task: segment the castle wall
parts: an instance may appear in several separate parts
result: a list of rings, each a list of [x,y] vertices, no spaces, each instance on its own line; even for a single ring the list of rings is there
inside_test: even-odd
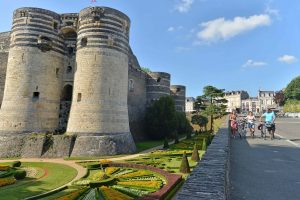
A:
[[[144,122],[146,107],[146,73],[142,71],[135,66],[131,66],[130,68],[129,66],[128,79],[129,79],[128,84],[128,102],[129,122],[130,130],[136,142],[137,141],[147,138],[146,137],[144,127]]]
[[[182,85],[171,85],[170,88],[171,92],[171,96],[173,99],[175,103],[175,105],[176,111],[183,112],[185,112],[185,107],[186,91],[186,87]]]
[[[68,133],[78,134],[78,136],[71,156],[92,155],[108,155],[112,154],[133,152],[135,148],[129,128],[127,99],[128,91],[128,74],[129,26],[130,22],[128,17],[119,11],[110,8],[102,7],[90,7],[80,11],[79,18],[79,25],[77,41],[77,49],[76,60],[77,66],[74,81],[73,100],[67,130]]]
[[[4,95],[2,105],[0,112],[0,131],[3,133],[38,132],[53,131],[57,128],[60,97],[60,91],[57,89],[61,87],[62,79],[62,69],[64,62],[64,47],[63,40],[58,34],[58,28],[60,24],[60,16],[54,12],[42,9],[34,8],[21,8],[14,11],[13,22],[6,77]]]
[[[147,95],[147,104],[149,105],[154,101],[159,99],[160,97],[165,96],[169,96],[170,94],[170,75],[169,73],[161,72],[149,72],[147,78],[147,83],[146,87]]]
[[[0,33],[0,109],[1,107],[3,97],[4,89],[6,74],[7,65],[9,48],[10,38],[10,32],[2,32],[4,33]]]

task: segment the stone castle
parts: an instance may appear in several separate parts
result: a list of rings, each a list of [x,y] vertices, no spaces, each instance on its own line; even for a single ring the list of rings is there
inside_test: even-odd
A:
[[[11,31],[0,33],[0,100],[1,104],[0,115],[0,157],[44,157],[112,155],[123,153],[131,153],[135,151],[134,139],[138,141],[147,137],[144,132],[143,121],[147,106],[162,96],[171,95],[175,101],[176,110],[184,112],[185,106],[185,86],[179,85],[170,85],[170,74],[163,72],[144,72],[141,68],[129,45],[130,19],[120,11],[106,7],[89,7],[82,10],[78,13],[59,14],[45,9],[25,7],[15,10],[13,14],[13,22]],[[50,136],[38,133],[64,133],[68,134]]]

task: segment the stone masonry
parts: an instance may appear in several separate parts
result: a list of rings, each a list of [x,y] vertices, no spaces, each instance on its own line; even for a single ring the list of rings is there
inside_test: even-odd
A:
[[[175,200],[187,200],[185,199],[194,200],[224,200],[228,199],[229,177],[229,173],[230,139],[227,126],[228,125],[224,125],[215,136],[212,142],[209,146],[205,154],[189,176],[183,186],[176,196]]]
[[[135,152],[135,147],[133,139],[140,140],[147,138],[143,125],[146,107],[162,96],[171,94],[170,85],[171,75],[164,72],[151,72],[147,73],[142,70],[136,57],[130,48],[129,41],[130,20],[123,12],[107,7],[89,7],[82,10],[78,13],[70,13],[58,14],[52,11],[38,8],[25,7],[14,10],[12,31],[0,33],[0,100],[1,104],[0,115],[0,145],[2,150],[0,157],[12,157],[10,152],[14,150],[13,139],[22,146],[14,149],[18,155],[28,157],[83,156],[109,155]],[[61,133],[65,132],[72,137],[72,141],[66,138],[53,140],[59,141],[48,146],[48,139],[38,137],[36,141],[38,141],[36,155],[32,152],[33,144],[27,137],[33,133]],[[172,96],[176,102],[185,96],[185,87],[183,94]],[[58,144],[68,146],[62,148]]]

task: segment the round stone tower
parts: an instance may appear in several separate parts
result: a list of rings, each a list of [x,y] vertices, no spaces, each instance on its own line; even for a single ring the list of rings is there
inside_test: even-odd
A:
[[[73,98],[67,130],[67,133],[76,134],[77,138],[72,152],[72,156],[86,156],[111,155],[125,153],[131,153],[135,151],[135,145],[130,132],[129,126],[127,100],[128,90],[128,64],[129,42],[129,33],[130,19],[124,14],[114,9],[105,7],[89,7],[80,11],[77,41],[77,51],[76,58],[77,68],[75,73],[74,82]]]
[[[171,85],[170,89],[171,91],[171,95],[174,100],[175,104],[176,111],[185,112],[185,105],[186,91],[186,87],[182,85]]]
[[[147,78],[147,89],[146,87],[147,93],[147,103],[150,104],[154,101],[159,99],[160,97],[165,96],[169,96],[170,94],[170,75],[169,73],[161,72],[149,72]]]
[[[62,74],[62,69],[64,61],[64,44],[63,39],[59,36],[60,16],[52,11],[36,8],[21,8],[14,11],[13,18],[13,22],[6,78],[4,94],[2,106],[0,112],[0,133],[42,132],[53,131],[57,128],[60,96],[60,92],[57,88],[61,88]]]

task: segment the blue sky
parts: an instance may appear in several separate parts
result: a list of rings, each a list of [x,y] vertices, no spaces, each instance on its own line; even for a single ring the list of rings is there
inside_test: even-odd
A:
[[[196,96],[201,95],[204,86],[211,85],[228,90],[247,90],[251,96],[256,96],[258,89],[265,90],[278,90],[284,88],[292,79],[300,74],[300,0],[294,0],[285,1],[279,0],[166,0],[98,0],[94,3],[89,0],[0,0],[0,32],[10,30],[12,19],[12,13],[14,9],[25,6],[30,6],[48,9],[59,13],[78,12],[82,9],[89,6],[107,6],[120,10],[129,16],[131,21],[130,44],[139,61],[141,66],[149,68],[153,71],[163,71],[171,73],[171,84],[181,84],[187,86],[187,96]]]

